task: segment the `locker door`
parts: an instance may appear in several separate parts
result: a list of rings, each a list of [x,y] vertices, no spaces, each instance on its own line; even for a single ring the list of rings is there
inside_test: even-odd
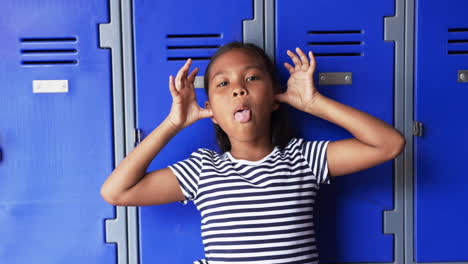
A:
[[[276,61],[282,79],[285,83],[289,75],[282,64],[290,59],[286,54],[287,49],[294,50],[296,46],[306,51],[312,50],[316,56],[317,66],[315,80],[319,84],[318,73],[341,72],[352,72],[352,84],[346,83],[346,79],[341,79],[343,85],[318,85],[318,90],[328,97],[366,112],[379,118],[393,125],[394,59],[394,43],[384,41],[384,16],[394,16],[394,0],[380,1],[365,0],[353,1],[335,0],[293,1],[277,0],[276,5]],[[388,162],[378,166],[355,174],[335,178],[330,186],[322,185],[316,208],[317,241],[322,263],[363,262],[393,262],[393,236],[383,233],[383,211],[393,209],[393,162]],[[336,140],[352,137],[346,131],[328,122],[292,109],[292,116],[297,120],[296,125],[300,135],[308,139],[325,139]]]
[[[468,110],[466,104],[468,96],[468,23],[467,15],[468,2],[463,0],[451,0],[441,4],[435,1],[416,1],[416,15],[415,120],[422,122],[424,128],[422,136],[414,138],[415,156],[414,219],[415,250],[414,254],[416,262],[468,261],[468,229],[465,225],[468,221],[468,180],[466,166],[468,159],[468,144],[466,138],[468,131],[467,118]],[[466,71],[463,79],[461,69]]]
[[[0,12],[0,98],[0,146],[3,156],[0,160],[0,263],[115,263],[115,245],[105,245],[103,218],[113,217],[113,207],[100,198],[100,187],[113,168],[111,87],[110,78],[109,52],[98,48],[97,24],[106,22],[108,12],[107,1],[37,1],[33,0],[17,1],[2,1]],[[66,80],[69,88],[62,82],[58,84],[41,83],[33,89],[34,80]]]
[[[136,90],[136,116],[137,128],[147,135],[163,121],[169,112],[172,100],[168,89],[168,75],[175,75],[188,58],[193,58],[193,67],[200,67],[199,77],[203,75],[210,57],[219,46],[234,40],[242,41],[242,19],[252,19],[252,0],[232,1],[220,1],[214,0],[192,1],[183,1],[134,1],[134,34]],[[140,259],[142,263],[189,263],[204,256],[200,227],[200,216],[192,202],[185,206],[179,203],[139,208]],[[188,157],[190,153],[201,147],[216,149],[214,130],[209,119],[200,121],[185,129],[171,140],[149,167],[149,171],[167,166]],[[203,89],[196,89],[196,94],[199,104],[203,106],[207,98]]]

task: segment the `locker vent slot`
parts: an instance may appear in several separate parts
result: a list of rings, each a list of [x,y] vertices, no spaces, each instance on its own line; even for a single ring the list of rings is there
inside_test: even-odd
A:
[[[20,49],[21,57],[21,64],[31,66],[40,66],[47,65],[51,66],[74,65],[78,64],[78,49],[76,48],[77,38],[75,37],[58,37],[54,38],[20,38],[21,50]]]
[[[206,61],[210,60],[211,56],[221,45],[221,34],[168,34],[166,37],[168,42],[167,47],[167,61],[185,61],[190,58],[195,61]]]
[[[190,58],[193,60],[191,61],[200,60],[210,60],[211,57],[194,57],[189,56],[185,57],[167,57],[168,61],[185,61],[189,59]]]
[[[21,52],[23,54],[34,53],[38,54],[43,53],[47,54],[48,53],[75,53],[78,51],[75,49],[36,49],[38,50],[30,49],[31,50],[26,49],[22,49]]]
[[[221,47],[218,45],[207,45],[205,46],[167,46],[167,49],[174,49],[172,50],[179,49],[214,49]]]
[[[308,31],[309,34],[362,34],[362,31],[360,30],[334,30],[328,31],[322,30],[324,31]]]
[[[448,54],[451,55],[468,54],[468,28],[450,28],[452,29],[448,29],[448,37],[449,35],[448,44]]]
[[[468,32],[468,28],[451,28],[453,29],[448,29],[449,32]]]
[[[22,43],[29,42],[76,42],[78,38],[74,37],[65,37],[63,38],[22,38],[21,41]]]
[[[71,60],[57,61],[59,60],[49,61],[43,60],[41,61],[22,61],[22,64],[25,65],[51,65],[58,64],[56,65],[63,64],[77,64],[77,61],[75,60]]]
[[[363,34],[363,30],[326,30],[318,31],[314,30],[307,32],[309,36],[308,39],[312,38],[314,41],[307,42],[307,46],[308,45],[321,51],[314,52],[314,56],[320,57],[321,56],[363,56],[363,40],[362,42]]]
[[[213,37],[217,38],[221,37],[221,34],[169,34],[168,33],[167,38],[208,38]]]

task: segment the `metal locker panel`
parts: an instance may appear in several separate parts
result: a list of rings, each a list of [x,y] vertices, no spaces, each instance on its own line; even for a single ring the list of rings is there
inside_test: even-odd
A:
[[[172,101],[168,86],[168,78],[171,74],[175,76],[178,70],[189,57],[193,59],[192,68],[200,67],[199,76],[203,76],[210,57],[219,46],[234,40],[242,41],[242,20],[253,18],[253,4],[252,0],[234,1],[218,1],[214,0],[192,1],[134,1],[133,7],[134,25],[135,72],[136,90],[136,116],[137,128],[141,129],[143,136],[147,135],[165,119],[169,112]],[[204,257],[200,226],[200,216],[193,203],[189,202],[186,206],[179,203],[145,207],[139,207],[139,228],[140,262],[145,263],[188,263]],[[158,155],[150,166],[149,171],[167,166],[188,157],[190,153],[201,147],[217,149],[213,127],[209,118],[197,122],[176,135]],[[203,89],[196,89],[197,100],[202,107],[207,98]]]
[[[461,81],[460,70],[468,70],[468,21],[467,16],[468,2],[463,0],[453,0],[442,3],[434,1],[416,1],[415,114],[415,120],[423,124],[422,136],[415,136],[415,153],[414,222],[415,248],[414,257],[417,262],[468,261],[468,229],[465,225],[468,221],[468,179],[466,171],[468,152],[468,144],[465,137],[468,133],[466,99],[468,95],[468,83]]]
[[[357,1],[327,0],[305,1],[306,0],[286,1],[277,0],[275,9],[276,14],[276,62],[281,78],[285,83],[289,75],[282,64],[290,60],[286,53],[287,48],[293,51],[297,46],[306,51],[313,50],[317,63],[316,73],[314,77],[318,90],[328,97],[366,112],[392,124],[394,119],[394,43],[384,41],[384,16],[394,16],[394,0],[383,1],[361,0]],[[352,262],[393,262],[393,236],[383,233],[383,212],[393,209],[393,161],[375,167],[352,175],[334,178],[331,185],[323,185],[317,202],[316,213],[317,239],[321,263]],[[337,126],[296,110],[291,110],[299,135],[309,139],[324,139],[337,140],[351,137],[350,134]],[[344,80],[335,85],[319,85],[318,75],[336,72],[343,73],[352,72],[352,84],[348,83]]]
[[[115,246],[105,244],[103,218],[112,217],[115,209],[100,197],[100,186],[113,169],[112,123],[110,69],[109,51],[98,49],[97,24],[105,22],[108,18],[107,1],[1,1],[0,32],[2,36],[0,47],[0,146],[3,155],[0,164],[0,263],[116,263]],[[33,86],[34,80],[43,80],[38,82]]]

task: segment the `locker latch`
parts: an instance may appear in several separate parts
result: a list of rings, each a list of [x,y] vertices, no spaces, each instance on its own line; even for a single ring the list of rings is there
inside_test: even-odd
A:
[[[143,137],[143,133],[141,129],[136,128],[135,131],[135,141],[134,146],[136,146],[141,142]]]
[[[468,70],[459,70],[458,73],[458,82],[468,82]]]
[[[418,136],[421,137],[423,133],[423,123],[418,121],[413,121],[413,130],[412,128],[413,134],[414,136]]]

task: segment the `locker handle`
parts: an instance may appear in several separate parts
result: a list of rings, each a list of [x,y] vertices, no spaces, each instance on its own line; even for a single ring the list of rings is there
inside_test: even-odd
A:
[[[458,70],[458,82],[464,82],[464,83],[468,82],[468,70]]]
[[[323,73],[319,73],[319,85],[351,85],[352,83],[352,72],[321,72]]]

